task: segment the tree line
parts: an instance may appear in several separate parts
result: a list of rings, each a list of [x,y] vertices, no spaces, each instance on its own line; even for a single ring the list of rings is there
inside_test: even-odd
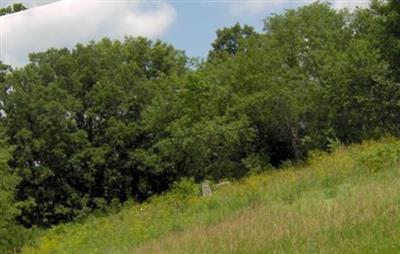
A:
[[[20,3],[13,3],[15,4],[6,7],[0,8],[0,16],[4,16],[5,15],[15,13],[26,10],[28,9],[22,4]]]
[[[193,177],[196,181],[238,178],[277,166],[287,161],[304,160],[310,150],[327,149],[334,141],[346,144],[388,135],[400,136],[400,3],[394,0],[386,1],[373,1],[369,8],[352,11],[332,9],[328,4],[316,3],[270,16],[264,20],[264,30],[258,33],[251,27],[238,24],[217,31],[217,37],[207,58],[203,62],[190,58],[182,51],[160,41],[129,37],[122,41],[113,41],[106,38],[98,42],[77,45],[72,49],[50,49],[45,52],[31,54],[29,63],[20,69],[1,64],[0,72],[2,125],[4,136],[1,165],[0,201],[0,206],[7,206],[5,219],[0,219],[0,235],[10,222],[27,227],[36,226],[46,227],[71,220],[94,210],[131,199],[142,201],[153,195],[167,190],[173,182],[183,177]]]

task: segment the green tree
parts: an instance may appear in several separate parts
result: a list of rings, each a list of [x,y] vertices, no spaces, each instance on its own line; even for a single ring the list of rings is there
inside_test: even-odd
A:
[[[254,135],[253,131],[249,126],[246,118],[232,116],[225,114],[229,107],[231,101],[229,87],[219,86],[207,80],[208,74],[198,71],[178,80],[174,80],[161,91],[146,108],[143,120],[144,129],[153,135],[151,146],[137,151],[137,157],[143,163],[143,167],[152,168],[157,172],[165,172],[167,177],[172,180],[185,176],[193,177],[197,180],[202,180],[206,178],[220,179],[226,177],[239,177],[244,175],[241,165],[242,156],[246,155]]]
[[[27,9],[23,4],[19,3],[14,3],[14,4],[7,7],[1,8],[0,9],[0,16],[4,16],[5,15],[19,12]]]
[[[246,39],[253,37],[257,37],[258,33],[254,29],[253,27],[246,25],[242,26],[237,22],[235,25],[229,28],[223,28],[216,31],[217,37],[212,44],[212,49],[209,53],[209,59],[220,58],[225,56],[223,55],[234,55],[241,51],[246,51]]]
[[[11,71],[11,67],[9,65],[3,64],[0,60],[0,84],[4,83],[6,74],[10,71]]]
[[[2,98],[4,103],[3,108],[7,115],[5,122],[10,141],[15,147],[12,157],[11,165],[22,179],[19,185],[17,196],[18,200],[33,200],[34,205],[23,210],[20,221],[29,226],[33,224],[44,226],[71,219],[80,214],[80,210],[95,209],[114,200],[124,201],[130,197],[142,199],[151,193],[163,190],[150,185],[151,175],[146,171],[139,171],[131,153],[147,143],[147,138],[141,130],[140,124],[143,107],[152,99],[153,92],[161,81],[171,75],[179,75],[186,70],[186,57],[180,52],[161,42],[152,42],[143,38],[128,38],[123,42],[104,40],[86,45],[78,45],[71,51],[64,49],[51,49],[43,53],[32,54],[28,65],[8,75]]]
[[[3,253],[15,249],[22,244],[25,237],[24,234],[24,229],[17,223],[16,219],[20,212],[20,208],[21,204],[17,204],[15,197],[17,190],[17,186],[19,182],[19,178],[13,173],[8,165],[8,162],[10,158],[10,150],[5,143],[4,130],[1,128],[0,161],[0,252]]]
[[[358,13],[350,13],[346,11],[335,11],[327,5],[317,3],[294,10],[290,10],[284,14],[275,16],[267,20],[266,25],[267,34],[275,46],[270,47],[281,51],[285,59],[284,64],[291,69],[291,73],[298,73],[303,81],[303,93],[309,93],[310,97],[302,122],[305,128],[304,142],[324,149],[328,137],[337,138],[344,142],[357,142],[366,138],[376,137],[387,133],[398,134],[395,112],[399,109],[396,102],[399,95],[399,90],[390,77],[390,70],[387,63],[376,46],[375,41],[371,39],[371,31],[378,29],[377,26],[367,30],[364,23],[360,23],[361,20],[357,18]]]
[[[369,16],[370,20],[369,27],[374,26],[375,28],[378,24],[378,29],[374,29],[375,35],[378,39],[379,45],[377,45],[381,50],[383,52],[384,56],[389,62],[398,82],[400,81],[400,36],[400,2],[396,0],[390,0],[386,1],[373,1],[371,6],[371,10],[369,10]]]

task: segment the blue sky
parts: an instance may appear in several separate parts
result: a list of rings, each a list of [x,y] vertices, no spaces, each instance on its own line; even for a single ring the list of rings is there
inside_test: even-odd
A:
[[[191,2],[187,3],[173,3],[177,12],[176,20],[168,32],[161,38],[176,46],[178,48],[184,49],[189,56],[196,56],[205,57],[210,49],[210,45],[216,36],[216,30],[223,27],[228,27],[233,25],[237,22],[254,26],[256,30],[261,31],[263,27],[263,19],[272,12],[281,12],[285,6],[283,5],[276,7],[267,8],[263,11],[259,13],[248,13],[236,14],[231,12],[227,3],[215,2]]]
[[[0,60],[15,66],[21,66],[27,63],[28,56],[30,52],[44,51],[50,47],[65,47],[72,48],[77,42],[86,43],[91,40],[98,40],[105,36],[114,39],[122,39],[124,35],[143,36],[153,39],[159,39],[173,44],[176,48],[184,50],[189,56],[198,57],[205,57],[210,49],[210,44],[216,38],[216,29],[232,26],[237,22],[254,26],[260,32],[263,26],[263,19],[274,13],[280,13],[289,8],[294,8],[314,1],[311,0],[185,0],[166,1],[161,0],[153,1],[129,0],[63,0],[59,1],[51,0],[0,0],[0,6],[5,6],[17,2],[22,2],[29,7],[28,11],[0,17]],[[368,5],[368,0],[332,0],[332,7],[337,8],[363,6]]]

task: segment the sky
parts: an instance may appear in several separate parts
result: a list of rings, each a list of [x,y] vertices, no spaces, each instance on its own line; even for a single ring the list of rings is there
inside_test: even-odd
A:
[[[177,48],[185,51],[188,56],[195,57],[206,57],[211,47],[210,45],[215,38],[217,29],[231,26],[238,22],[253,26],[257,31],[262,31],[264,19],[274,13],[280,13],[289,8],[293,8],[312,3],[313,0],[154,0],[58,0],[0,0],[0,8],[20,1],[30,9],[25,11],[0,17],[0,60],[17,68],[27,63],[29,53],[44,51],[50,47],[61,48],[65,47],[72,48],[78,43],[86,43],[92,40],[98,40],[104,37],[108,37],[112,39],[123,39],[125,35],[136,36],[144,36],[154,40],[160,39],[173,45]],[[358,6],[367,6],[370,0],[331,0],[332,6],[336,8],[354,8]]]

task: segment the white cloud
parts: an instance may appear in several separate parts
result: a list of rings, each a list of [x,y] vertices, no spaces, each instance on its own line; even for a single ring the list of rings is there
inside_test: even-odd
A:
[[[93,0],[78,1],[70,0],[64,0],[41,6],[19,13],[4,16],[0,18],[2,26],[1,33],[2,50],[1,59],[8,64],[17,65],[25,64],[29,52],[43,51],[51,47],[71,47],[80,42],[87,42],[91,40],[97,40],[106,36],[113,39],[121,39],[126,35],[139,36],[143,36],[151,38],[157,38],[167,31],[167,30],[174,21],[176,15],[175,10],[171,5],[164,3],[149,3],[120,0],[116,2]]]
[[[331,2],[333,2],[332,6],[337,9],[347,8],[350,9],[354,9],[357,7],[368,7],[370,3],[370,1],[368,0],[352,0],[348,1],[342,0],[338,0],[334,1]]]
[[[229,9],[230,13],[236,16],[241,15],[255,15],[259,14],[264,13],[270,9],[275,8],[279,6],[291,6],[295,5],[299,6],[316,2],[315,0],[235,0],[230,2],[229,3]],[[325,0],[321,0],[324,2],[328,2],[332,3],[332,7],[338,9],[344,8],[353,9],[357,7],[368,7],[370,0]]]
[[[26,7],[30,8],[42,5],[48,4],[59,0],[0,0],[0,7],[8,6],[11,5],[15,3],[21,3],[25,5]]]
[[[265,1],[243,0],[237,0],[229,3],[230,4],[229,9],[230,13],[236,16],[241,15],[256,15],[264,12],[268,10],[268,8],[271,8],[280,4],[282,4],[282,2],[278,1]]]

